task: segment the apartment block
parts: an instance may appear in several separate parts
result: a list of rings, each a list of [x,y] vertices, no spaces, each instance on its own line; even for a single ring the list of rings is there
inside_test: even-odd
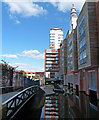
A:
[[[71,86],[72,84],[73,88],[80,90],[78,91],[84,91],[89,95],[93,94],[97,96],[97,99],[99,99],[99,52],[98,54],[99,50],[99,2],[85,2],[77,20],[77,25],[75,28],[75,29],[69,30],[71,32],[68,32],[66,36],[67,44],[67,77],[65,81],[66,81],[65,83],[70,86]]]
[[[99,48],[99,1],[97,1],[96,4],[96,17],[98,29],[98,48]],[[99,54],[98,55],[98,66],[99,64]],[[99,49],[98,49],[98,53],[99,53]]]
[[[60,45],[60,71],[61,77],[60,75],[62,85],[64,82],[64,41],[62,41],[62,43]]]
[[[63,40],[63,32],[61,28],[51,28],[50,31],[50,49],[59,49],[60,48],[60,44]]]
[[[46,80],[46,84],[49,83],[47,84],[51,83],[49,84],[57,82],[59,80],[59,76],[60,64],[60,50],[58,49],[45,49],[45,72]]]
[[[60,73],[61,83],[64,84],[66,84],[63,82],[65,82],[67,71],[67,40],[65,38],[60,45]]]
[[[99,61],[98,56],[98,52],[99,48],[98,43],[98,31],[96,15],[96,3],[94,2],[86,2],[83,7],[78,19],[77,24],[77,37],[78,53],[78,69],[80,70],[79,75],[80,76],[79,81],[79,89],[81,90],[85,90],[87,94],[90,94],[91,91],[97,92],[97,98],[98,96],[99,98],[99,93],[96,91],[99,91],[99,84],[97,84],[99,80],[98,77],[98,70],[99,66],[98,61]],[[83,80],[82,82],[82,78],[83,76]]]

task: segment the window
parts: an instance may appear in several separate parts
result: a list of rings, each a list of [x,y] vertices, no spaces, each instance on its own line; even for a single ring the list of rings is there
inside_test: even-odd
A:
[[[69,40],[69,44],[71,44],[72,40],[72,38]]]
[[[84,51],[80,54],[80,64],[85,64],[87,62],[86,55],[86,50]]]
[[[54,38],[56,36],[50,36],[50,38]]]
[[[79,45],[80,49],[80,64],[83,64],[87,62],[86,53],[86,45],[85,32],[85,26],[84,17],[85,19],[84,14],[79,23],[79,43],[80,47]]]
[[[47,49],[47,53],[52,53],[52,50],[51,49]]]

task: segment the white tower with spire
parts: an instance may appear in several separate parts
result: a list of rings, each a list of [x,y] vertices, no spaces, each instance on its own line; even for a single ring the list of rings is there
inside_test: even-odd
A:
[[[76,28],[77,24],[77,18],[76,7],[75,9],[74,4],[72,4],[71,12],[70,25],[71,31]]]

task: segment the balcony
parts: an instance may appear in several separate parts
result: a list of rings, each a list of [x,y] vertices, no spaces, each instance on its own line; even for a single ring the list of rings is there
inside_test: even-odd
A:
[[[46,63],[46,65],[58,65],[58,63]]]

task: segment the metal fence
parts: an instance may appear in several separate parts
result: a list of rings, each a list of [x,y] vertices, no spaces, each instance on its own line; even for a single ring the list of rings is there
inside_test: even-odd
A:
[[[4,102],[2,106],[3,110],[2,109],[3,113],[3,117],[2,115],[3,119],[1,120],[8,119],[12,119],[17,113],[20,109],[21,108],[22,108],[25,103],[32,97],[36,94],[37,90],[38,87],[36,85],[35,87],[33,86],[30,87],[25,89],[14,96],[6,101],[7,102]]]

